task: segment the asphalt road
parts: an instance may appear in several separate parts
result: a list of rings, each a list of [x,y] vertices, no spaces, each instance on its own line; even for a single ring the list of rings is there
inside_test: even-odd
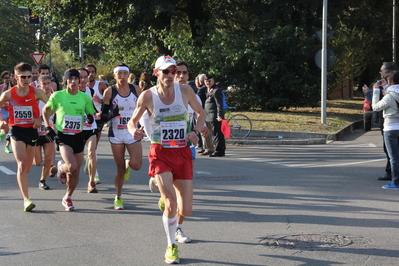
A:
[[[189,244],[179,244],[181,264],[192,265],[399,265],[398,241],[399,229],[398,191],[380,189],[386,182],[375,179],[382,173],[385,162],[380,131],[373,130],[369,132],[358,131],[344,140],[323,145],[285,146],[228,146],[225,158],[200,158],[196,159],[194,180],[195,194],[193,215],[185,221],[183,230],[194,241]],[[77,211],[67,213],[61,204],[65,188],[56,178],[47,179],[51,190],[43,191],[37,188],[41,168],[34,166],[30,174],[30,195],[37,206],[32,213],[23,213],[23,202],[15,178],[16,165],[11,154],[0,153],[0,265],[164,265],[163,257],[166,247],[166,238],[162,223],[161,212],[157,209],[158,194],[149,192],[147,171],[148,161],[144,158],[142,170],[132,173],[132,178],[124,185],[124,195],[125,211],[113,210],[114,187],[113,182],[115,168],[108,141],[103,136],[98,150],[100,179],[104,182],[98,186],[99,194],[86,194],[87,177],[81,170],[81,181],[72,198]],[[148,143],[143,143],[145,158],[148,150]]]

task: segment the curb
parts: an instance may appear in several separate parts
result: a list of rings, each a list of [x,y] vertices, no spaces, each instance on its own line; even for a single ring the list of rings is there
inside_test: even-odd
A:
[[[351,135],[354,131],[358,129],[363,128],[363,120],[358,120],[348,125],[334,133],[330,134],[314,133],[294,132],[272,131],[267,131],[255,130],[251,131],[250,137],[245,139],[227,139],[226,142],[227,144],[236,145],[306,145],[325,144],[329,141],[333,141],[342,140],[346,136]]]

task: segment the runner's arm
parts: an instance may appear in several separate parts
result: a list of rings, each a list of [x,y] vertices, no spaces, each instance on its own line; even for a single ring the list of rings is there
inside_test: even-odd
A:
[[[142,93],[139,97],[137,102],[136,107],[132,116],[128,123],[128,129],[129,133],[133,136],[133,138],[137,140],[141,139],[144,135],[143,127],[139,129],[138,129],[136,125],[138,124],[140,119],[145,111],[151,108],[150,103],[152,103],[152,95],[150,90],[147,90]]]
[[[42,117],[45,124],[45,127],[49,127],[50,125],[50,119],[49,119],[56,111],[55,109],[51,109],[48,105],[47,103],[43,108],[42,111]]]
[[[201,105],[198,101],[195,95],[195,94],[190,86],[186,85],[187,86],[182,86],[182,91],[188,99],[188,103],[198,116],[197,118],[197,122],[193,130],[201,132],[204,137],[206,137],[209,133],[209,132],[208,128],[204,126],[205,122],[206,114],[205,110],[203,109]]]
[[[5,103],[10,100],[10,90],[6,90],[8,91],[4,91],[0,96],[0,106],[1,108],[4,104]]]

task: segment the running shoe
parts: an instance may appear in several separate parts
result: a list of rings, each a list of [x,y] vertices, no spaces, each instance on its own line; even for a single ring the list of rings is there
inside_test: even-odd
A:
[[[383,189],[399,189],[399,185],[395,185],[394,182],[390,182],[386,185],[382,186]]]
[[[8,153],[13,153],[10,147],[8,146],[9,145],[5,146],[5,152]]]
[[[68,172],[66,175],[66,184],[69,185],[69,183],[71,176]]]
[[[96,183],[94,182],[90,183],[88,185],[87,193],[98,193],[98,190],[96,188]]]
[[[179,254],[178,256],[179,251],[178,250],[178,246],[175,244],[173,244],[166,249],[165,258],[165,262],[168,264],[178,264],[180,263]]]
[[[181,228],[177,228],[175,235],[175,239],[180,243],[190,243],[191,241],[191,239],[184,234]]]
[[[159,191],[159,189],[156,181],[154,177],[153,179],[152,176],[149,181],[149,187],[150,191],[154,193]]]
[[[35,205],[31,200],[29,197],[28,199],[24,201],[24,210],[25,212],[29,212],[33,210],[36,206]]]
[[[88,159],[86,155],[84,157],[85,164],[83,169],[84,171],[84,173],[88,174]]]
[[[123,210],[124,208],[123,204],[123,200],[122,197],[116,197],[114,201],[114,209],[117,210]]]
[[[158,202],[158,206],[161,211],[164,212],[165,208],[165,204],[163,199],[161,196]]]
[[[41,180],[40,182],[39,180],[39,189],[45,190],[49,190],[50,188],[46,183],[46,181],[45,180]]]
[[[67,198],[64,197],[62,200],[62,204],[65,208],[66,211],[74,211],[74,207],[71,199]]]
[[[99,177],[99,175],[95,175],[94,182],[95,180],[95,184],[101,184],[102,182]]]
[[[124,176],[124,180],[127,181],[130,179],[130,171],[131,173],[130,168],[131,167],[127,166],[126,169]],[[126,158],[125,160],[125,164],[127,160],[128,161]]]
[[[54,177],[57,173],[58,171],[56,166],[52,165],[51,165],[50,169],[49,174],[50,177]]]
[[[65,171],[61,170],[61,166],[64,162],[61,160],[59,160],[57,164],[58,171],[57,174],[57,178],[61,184],[66,184],[67,182],[67,175]]]

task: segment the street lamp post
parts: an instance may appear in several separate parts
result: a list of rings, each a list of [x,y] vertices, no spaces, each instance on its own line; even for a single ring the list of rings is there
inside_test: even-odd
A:
[[[393,46],[393,62],[396,63],[396,28],[395,24],[396,16],[396,0],[393,0],[393,26],[392,30]]]
[[[48,36],[49,50],[49,65],[51,71],[52,69],[52,58],[51,43],[51,31],[50,22],[50,18],[48,18],[48,34],[47,32]]]
[[[80,28],[79,31],[79,53],[80,61],[83,67],[84,61],[84,56],[83,41],[82,42],[83,36],[83,32]]]
[[[327,12],[328,0],[323,0],[323,8],[322,29],[322,46],[321,67],[321,124],[325,125],[326,123],[326,118],[327,86]]]

